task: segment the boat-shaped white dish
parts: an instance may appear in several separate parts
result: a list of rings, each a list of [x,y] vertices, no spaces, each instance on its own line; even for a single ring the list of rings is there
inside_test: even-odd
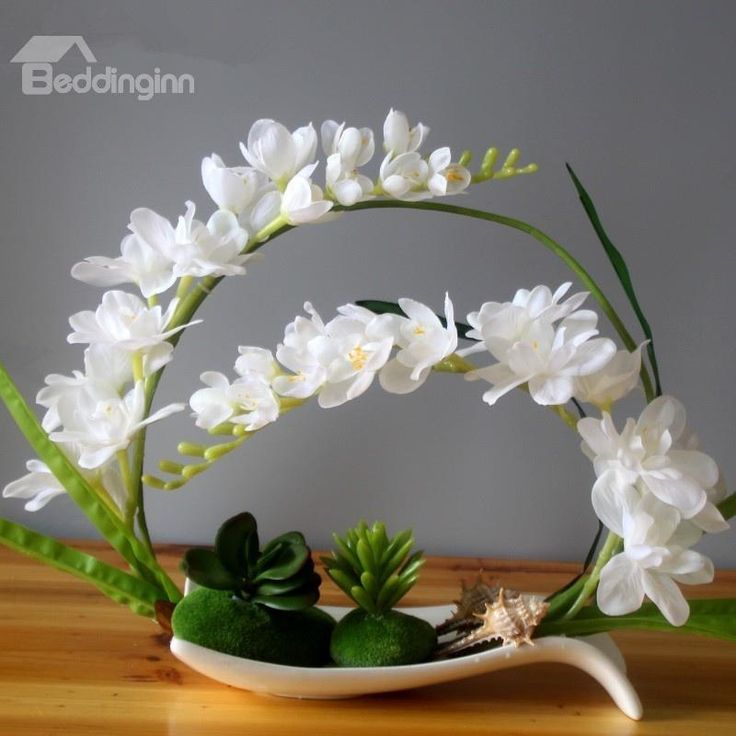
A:
[[[506,646],[455,658],[405,666],[353,668],[331,666],[316,668],[286,666],[237,657],[206,648],[174,637],[170,645],[172,653],[187,666],[212,679],[237,688],[291,698],[320,699],[346,698],[434,685],[519,666],[542,662],[567,664],[579,668],[598,681],[625,715],[638,721],[642,716],[641,702],[626,675],[623,657],[610,637],[604,634],[583,638],[545,637],[535,640],[534,645]],[[426,620],[434,626],[443,621],[451,614],[453,607],[445,605],[399,609]],[[320,606],[338,620],[352,609],[345,607]]]

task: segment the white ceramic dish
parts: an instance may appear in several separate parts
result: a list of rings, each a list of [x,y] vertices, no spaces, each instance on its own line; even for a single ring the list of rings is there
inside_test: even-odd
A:
[[[643,716],[641,702],[626,675],[623,657],[610,637],[605,634],[582,638],[548,637],[537,640],[534,645],[506,646],[472,655],[414,665],[373,668],[345,668],[337,667],[309,668],[278,665],[228,655],[173,637],[170,650],[181,661],[203,675],[231,686],[256,692],[294,698],[323,699],[347,698],[438,684],[523,665],[542,662],[552,662],[570,665],[581,669],[599,682],[617,705],[629,718],[637,720]],[[450,605],[402,609],[435,625],[445,620],[453,609]],[[321,606],[337,619],[352,609],[345,607]]]

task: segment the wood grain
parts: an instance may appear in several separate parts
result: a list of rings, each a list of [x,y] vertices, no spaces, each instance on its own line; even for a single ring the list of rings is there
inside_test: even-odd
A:
[[[681,635],[630,633],[615,636],[629,664],[630,677],[644,702],[645,720],[636,724],[620,714],[599,685],[577,670],[557,665],[537,665],[420,690],[334,702],[288,700],[236,690],[210,681],[175,661],[156,625],[105,599],[83,583],[0,548],[0,735],[36,736],[41,734],[159,736],[308,733],[314,736],[332,736],[383,732],[387,736],[474,734],[558,734],[566,736],[597,734],[722,735],[736,733],[736,645]],[[408,604],[448,603],[456,594],[460,579],[470,580],[481,567],[514,587],[543,592],[554,590],[576,570],[573,565],[461,558],[432,558]],[[736,572],[723,572],[712,586],[697,592],[711,596],[736,596]],[[175,571],[182,548],[161,547],[161,556],[167,568]],[[323,602],[344,603],[342,596],[329,582],[324,585]],[[114,562],[114,556],[97,544],[85,543],[78,546]]]

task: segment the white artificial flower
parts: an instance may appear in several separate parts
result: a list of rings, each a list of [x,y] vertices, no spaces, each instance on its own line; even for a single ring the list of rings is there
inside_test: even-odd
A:
[[[235,370],[240,376],[244,376],[248,374],[259,374],[268,384],[279,373],[278,366],[271,351],[263,348],[251,346],[238,346],[239,356],[235,363]]]
[[[18,498],[27,500],[24,506],[26,511],[33,512],[40,510],[51,500],[55,497],[66,493],[65,489],[52,473],[46,464],[39,460],[33,459],[26,463],[28,474],[6,485],[3,491],[3,498]]]
[[[366,309],[351,305],[342,306],[337,317],[325,324],[311,304],[305,303],[305,309],[311,316],[310,320],[298,316],[286,329],[284,343],[277,348],[277,357],[280,363],[295,374],[278,376],[272,380],[273,389],[282,396],[305,398],[317,392],[319,406],[326,408],[338,406],[362,394],[372,384],[377,372],[387,363],[393,344],[392,314],[378,316]]]
[[[625,396],[637,386],[641,367],[641,353],[645,343],[643,343],[632,352],[625,350],[618,351],[611,360],[600,370],[595,373],[585,376],[581,376],[576,379],[574,395],[576,399],[596,406],[605,410],[610,409],[612,404]]]
[[[381,386],[390,393],[403,394],[414,391],[425,382],[433,366],[454,352],[458,342],[457,329],[455,324],[453,304],[446,293],[445,300],[445,310],[446,328],[435,313],[425,305],[410,299],[399,299],[399,305],[407,318],[396,317],[394,321],[395,339],[396,345],[400,348],[396,356],[383,367],[379,375]]]
[[[514,342],[505,350],[495,355],[501,361],[488,367],[477,369],[465,375],[468,380],[484,379],[494,386],[483,394],[483,400],[490,405],[494,405],[499,398],[520,385],[527,384],[532,400],[541,405],[562,405],[573,397],[576,377],[599,371],[616,353],[616,345],[608,338],[596,338],[597,314],[588,310],[579,310],[564,318],[556,328],[543,319],[536,319],[527,326],[518,340]],[[513,324],[502,324],[499,333],[504,341],[515,328]]]
[[[383,127],[384,142],[383,146],[386,153],[392,156],[396,156],[417,151],[430,132],[430,128],[420,122],[414,127],[410,127],[407,116],[402,112],[391,108],[386,118]]]
[[[392,153],[387,154],[381,164],[379,171],[379,177],[381,188],[386,195],[405,201],[416,201],[431,198],[433,194],[426,188],[429,175],[429,164],[416,152],[407,152],[394,157]]]
[[[279,403],[269,384],[259,373],[247,372],[231,384],[224,374],[212,370],[201,374],[201,380],[209,387],[195,392],[190,399],[190,406],[195,413],[197,426],[206,429],[211,429],[224,422],[228,421],[243,425],[247,431],[254,431],[277,419],[279,414]]]
[[[220,210],[226,210],[239,215],[252,205],[267,183],[265,175],[251,167],[227,167],[218,155],[214,153],[210,156],[202,159],[201,170],[203,183],[208,193]]]
[[[53,498],[66,493],[66,490],[53,474],[45,463],[34,458],[26,463],[28,474],[8,484],[3,491],[3,497],[25,499],[24,510],[34,512],[45,507]],[[118,464],[114,461],[94,470],[78,469],[85,479],[94,486],[101,486],[121,511],[125,508],[128,492],[123,481]],[[78,465],[78,449],[73,443],[59,446],[73,464]]]
[[[472,328],[466,336],[479,342],[474,346],[458,351],[458,355],[465,356],[487,350],[499,361],[503,361],[508,350],[524,336],[525,332],[534,321],[541,321],[550,325],[568,316],[580,307],[588,296],[588,292],[579,292],[560,302],[571,287],[571,282],[564,282],[554,293],[545,285],[539,285],[530,290],[524,289],[517,290],[511,302],[485,302],[478,311],[469,313],[467,319]]]
[[[359,173],[354,169],[350,169],[341,158],[340,154],[336,153],[327,158],[325,174],[326,178],[326,192],[340,204],[348,207],[372,197],[373,181],[368,177]]]
[[[316,337],[309,343],[309,351],[326,370],[326,380],[319,392],[318,403],[323,408],[335,407],[356,398],[368,389],[378,372],[388,361],[393,345],[392,315],[376,315],[367,310],[350,305],[340,308],[341,313],[325,326],[325,335]]]
[[[592,493],[593,507],[600,518],[610,530],[621,525],[620,519],[644,494],[651,493],[664,504],[674,507],[684,519],[694,519],[709,503],[708,490],[716,485],[719,475],[717,464],[703,452],[678,448],[677,443],[684,431],[686,418],[685,409],[678,400],[670,396],[661,396],[650,403],[643,411],[638,420],[628,419],[620,435],[609,414],[605,411],[602,419],[585,418],[578,421],[578,430],[583,438],[582,450],[592,459],[597,477]]]
[[[195,204],[187,200],[185,215],[179,217],[176,229],[166,218],[147,208],[138,208],[131,213],[130,229],[151,247],[173,262],[173,273],[177,278],[188,276],[192,277],[242,275],[246,272],[243,264],[254,256],[241,254],[248,238],[248,233],[240,224],[236,216],[230,211],[218,210],[211,216],[206,225],[194,218]]]
[[[713,564],[706,556],[672,543],[680,521],[680,514],[672,507],[659,503],[654,496],[648,494],[643,496],[631,510],[623,515],[621,524],[612,530],[624,538],[624,550],[609,560],[602,570],[597,591],[597,605],[604,613],[611,616],[622,615],[639,610],[646,595],[673,626],[681,626],[687,621],[690,607],[676,583],[699,584],[712,582],[714,573]]]
[[[183,409],[184,404],[171,404],[144,418],[145,400],[143,381],[139,381],[124,397],[101,391],[95,387],[85,386],[81,391],[61,396],[56,405],[63,429],[49,435],[53,442],[75,443],[79,450],[78,464],[81,468],[90,469],[99,468],[110,460],[118,451],[126,449],[139,430],[151,423],[157,421]]]
[[[283,192],[273,191],[266,193],[259,201],[253,209],[250,221],[254,230],[258,231],[278,218],[291,225],[298,225],[314,222],[324,217],[333,206],[333,202],[325,200],[321,188],[313,183],[309,178],[315,166],[308,166],[290,179]]]
[[[375,146],[373,132],[368,128],[345,127],[345,123],[338,125],[334,120],[327,120],[322,125],[321,131],[323,148],[327,157],[326,168],[326,191],[344,206],[349,206],[370,197],[373,187],[372,180],[358,172],[358,168],[368,163],[374,154]]]
[[[98,256],[89,257],[72,268],[71,275],[76,279],[95,286],[107,287],[127,283],[136,284],[144,297],[148,298],[166,291],[172,286],[176,279],[173,270],[173,262],[163,254],[150,246],[135,234],[125,236],[121,244],[121,256],[117,258]]]
[[[71,316],[68,321],[74,331],[67,337],[68,343],[110,344],[129,352],[146,351],[159,345],[173,335],[191,325],[202,322],[198,320],[166,330],[178,304],[178,299],[173,299],[165,313],[159,305],[148,307],[139,297],[121,291],[113,290],[105,293],[96,311],[85,310]]]
[[[270,119],[260,119],[253,124],[248,135],[247,144],[240,143],[242,154],[251,166],[267,176],[282,188],[296,174],[314,161],[317,145],[317,135],[311,123],[292,132],[280,123]]]
[[[63,395],[81,391],[90,386],[100,393],[116,394],[121,392],[124,386],[130,382],[133,377],[130,353],[111,344],[95,344],[88,347],[84,354],[84,372],[74,371],[72,377],[52,373],[45,378],[46,386],[37,393],[36,402],[48,410],[41,424],[48,433],[62,424],[55,406]],[[145,375],[149,375],[157,370],[170,359],[172,347],[168,342],[151,349],[144,362]],[[168,349],[161,350],[165,345]]]
[[[326,369],[309,349],[310,344],[316,337],[326,336],[326,328],[322,319],[311,303],[305,302],[304,309],[310,316],[309,320],[299,314],[285,329],[284,342],[278,346],[276,354],[277,360],[292,373],[288,375],[277,375],[272,380],[273,389],[281,396],[303,399],[313,395],[326,381]]]
[[[428,162],[428,173],[427,186],[431,194],[438,196],[454,195],[464,191],[471,184],[471,174],[463,165],[451,162],[451,152],[449,147],[444,147],[434,151],[430,156]]]

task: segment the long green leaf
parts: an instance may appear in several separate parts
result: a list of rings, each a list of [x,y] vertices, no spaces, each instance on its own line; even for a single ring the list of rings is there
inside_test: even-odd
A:
[[[582,609],[575,619],[552,621],[543,620],[537,630],[538,635],[588,635],[612,630],[629,629],[661,630],[703,635],[736,641],[736,599],[697,599],[689,601],[690,615],[688,620],[683,626],[675,627],[670,624],[652,603],[647,603],[634,613],[622,616],[607,616],[594,606]]]
[[[401,308],[398,303],[380,300],[359,300],[354,302],[359,306],[363,307],[377,314],[394,314],[405,317],[406,315]],[[473,328],[469,325],[456,321],[455,325],[457,329],[459,338],[471,340],[474,338],[468,338],[467,333]],[[443,326],[447,327],[447,321],[445,317],[438,315],[437,316]]]
[[[98,497],[77,469],[49,437],[15,385],[4,365],[0,361],[0,396],[13,419],[39,458],[43,461],[96,528],[122,556],[141,576],[151,580],[156,579],[169,594],[163,593],[160,597],[166,599],[174,597],[162,580],[163,572],[133,533],[127,530],[124,524]]]
[[[150,618],[154,618],[154,604],[161,596],[161,591],[153,585],[108,564],[90,555],[70,547],[52,538],[5,519],[0,519],[0,543],[53,567],[71,574],[92,584],[103,593],[117,602],[127,605],[135,612]]]
[[[642,310],[634,289],[629,269],[622,255],[609,238],[600,220],[599,216],[592,200],[570,165],[566,164],[567,170],[573,182],[584,209],[618,277],[645,335],[649,341],[647,350],[655,382],[655,390],[658,397],[662,392],[658,366],[651,327]]]

